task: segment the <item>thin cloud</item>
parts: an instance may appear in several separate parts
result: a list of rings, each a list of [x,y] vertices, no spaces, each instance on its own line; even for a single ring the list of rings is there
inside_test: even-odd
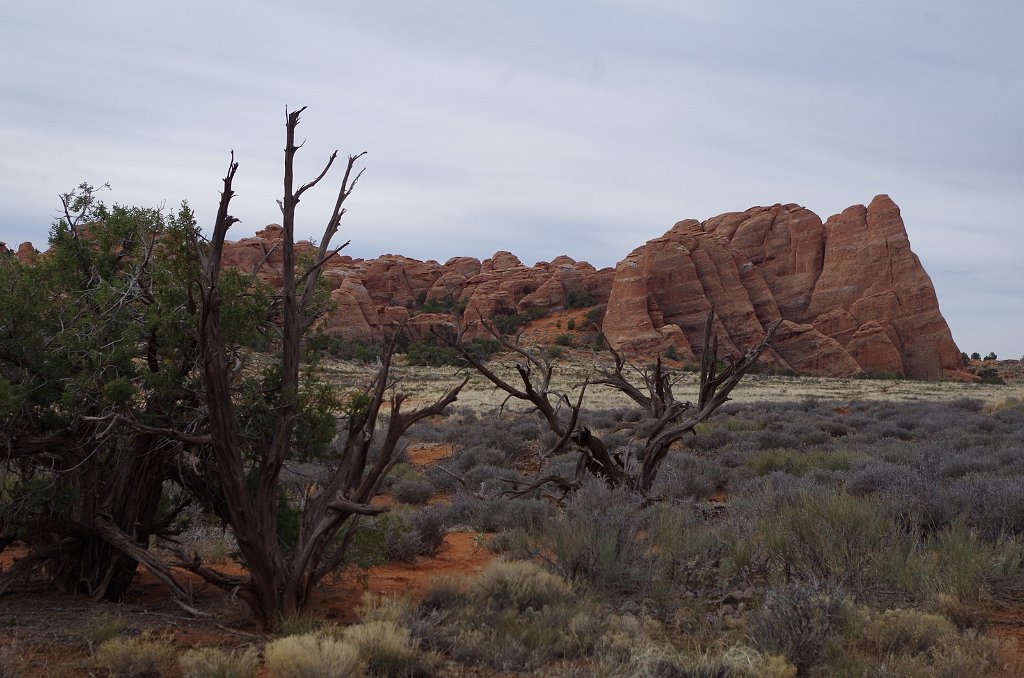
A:
[[[202,220],[210,221],[230,149],[239,161],[236,238],[277,220],[284,105],[310,105],[301,130],[308,141],[299,158],[301,175],[314,175],[335,146],[343,153],[367,150],[367,175],[351,202],[346,228],[353,254],[368,257],[387,251],[438,260],[510,249],[528,264],[563,254],[607,266],[678,221],[779,202],[798,202],[826,217],[885,191],[901,206],[913,245],[934,280],[942,307],[960,345],[1010,356],[1024,352],[1018,258],[1024,251],[1019,205],[1024,201],[1024,140],[1018,132],[1024,109],[1024,45],[1016,38],[1024,7],[997,1],[822,4],[805,0],[676,3],[661,0],[551,3],[401,2],[112,2],[23,4],[7,9],[0,33],[5,110],[0,119],[0,241],[44,243],[59,193],[83,181],[112,183],[117,201],[151,205],[189,200]],[[333,198],[325,191],[302,201],[298,228],[315,237]]]

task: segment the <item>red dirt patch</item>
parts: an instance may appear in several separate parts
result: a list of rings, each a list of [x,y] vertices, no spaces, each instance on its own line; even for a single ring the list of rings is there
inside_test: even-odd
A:
[[[390,562],[364,571],[354,567],[347,569],[337,583],[323,588],[315,594],[313,611],[316,616],[335,621],[352,621],[364,591],[380,596],[405,595],[415,600],[425,595],[433,581],[441,575],[473,575],[482,571],[496,556],[478,543],[481,536],[477,533],[449,533],[436,555],[419,557],[413,562]]]
[[[0,599],[1,616],[7,627],[0,634],[0,651],[10,645],[23,676],[86,676],[103,674],[90,655],[82,633],[102,613],[124,616],[133,632],[147,629],[169,637],[175,645],[183,650],[190,647],[215,645],[230,648],[260,640],[263,636],[248,617],[244,608],[227,593],[205,584],[189,573],[175,570],[175,578],[194,591],[194,605],[213,616],[196,618],[185,615],[170,599],[166,587],[142,567],[126,599],[122,604],[96,603],[85,597],[31,589],[24,586]],[[424,595],[434,579],[441,575],[472,575],[480,572],[495,558],[495,554],[478,544],[480,536],[474,533],[449,533],[436,555],[417,558],[414,563],[392,562],[363,571],[352,567],[316,591],[311,613],[318,619],[341,622],[353,621],[364,591],[377,595],[407,595],[416,600]],[[244,571],[237,563],[218,564],[217,569],[237,574]],[[9,548],[2,553],[4,563],[9,564],[18,550]],[[174,667],[168,667],[169,675],[179,675]]]
[[[434,464],[444,459],[451,457],[454,453],[454,446],[450,443],[413,443],[407,447],[405,453],[407,461],[411,464],[419,466],[424,466]]]
[[[1020,594],[1016,594],[1012,599],[998,602],[989,619],[988,633],[1004,641],[1007,652],[1006,660],[1008,665],[1006,675],[1021,675],[1020,671],[1024,668],[1024,597]]]
[[[586,316],[590,309],[585,307],[584,309],[571,309],[552,313],[529,324],[522,332],[522,340],[528,344],[554,344],[559,335],[566,334],[573,336],[580,331],[588,331]],[[568,322],[571,318],[574,322],[574,330],[568,330]]]

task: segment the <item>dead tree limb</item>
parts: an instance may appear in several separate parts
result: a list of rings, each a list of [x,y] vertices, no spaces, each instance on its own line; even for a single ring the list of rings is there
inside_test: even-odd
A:
[[[493,326],[480,318],[480,324],[505,348],[518,357],[514,367],[523,386],[514,385],[469,351],[464,341],[467,327],[460,327],[454,336],[434,329],[435,336],[459,351],[465,361],[509,398],[529,402],[544,418],[557,441],[548,454],[560,453],[570,446],[580,454],[576,480],[556,476],[545,476],[523,490],[512,491],[516,497],[531,492],[550,483],[568,492],[579,486],[582,471],[601,478],[613,487],[622,487],[645,494],[649,493],[671,445],[713,414],[715,410],[728,400],[729,394],[772,342],[778,323],[769,327],[762,340],[737,361],[728,363],[720,372],[716,339],[713,335],[714,311],[708,313],[705,325],[698,402],[695,412],[684,418],[693,408],[692,403],[677,401],[673,393],[674,379],[658,358],[651,367],[639,369],[608,344],[616,365],[613,370],[601,370],[597,377],[584,382],[575,403],[550,387],[554,366],[538,352],[528,349],[500,334]],[[656,419],[636,457],[611,452],[605,442],[580,421],[585,391],[589,384],[606,386],[622,392]],[[643,386],[637,386],[626,375],[627,368],[640,376]],[[570,412],[567,420],[559,414],[563,405]],[[539,374],[539,384],[535,384],[535,376]]]

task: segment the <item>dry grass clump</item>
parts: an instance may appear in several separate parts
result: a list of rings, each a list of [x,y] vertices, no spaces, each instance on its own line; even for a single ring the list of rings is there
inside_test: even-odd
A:
[[[843,590],[836,586],[822,581],[808,580],[794,582],[769,591],[760,610],[753,614],[750,623],[750,635],[756,647],[766,653],[782,655],[803,672],[817,665],[823,660],[841,625],[846,607]]]
[[[129,622],[127,617],[120,613],[101,612],[81,628],[80,635],[92,649],[120,635],[129,629]]]
[[[571,660],[590,654],[603,631],[603,615],[592,600],[577,593],[568,582],[534,563],[525,561],[497,561],[474,580],[462,582],[449,578],[438,580],[417,609],[413,625],[417,636],[430,648],[465,663],[486,665],[495,670],[509,672],[534,670],[555,660]]]
[[[100,645],[96,654],[96,662],[114,676],[161,676],[169,666],[173,666],[176,652],[168,639],[145,634],[129,638],[115,638],[105,641]]]
[[[252,678],[257,675],[259,664],[259,653],[255,647],[247,647],[239,650],[229,651],[214,647],[190,649],[178,657],[178,663],[185,678]]]
[[[21,649],[18,644],[13,643],[4,646],[0,646],[0,678],[18,678],[22,675],[21,668]]]
[[[421,652],[408,627],[413,613],[413,607],[407,598],[376,596],[368,592],[363,595],[359,610],[360,622],[347,627],[331,624],[322,627],[319,634],[323,637],[342,644],[351,649],[368,675],[392,678],[403,678],[430,674],[433,658],[427,653]]]
[[[548,572],[536,564],[528,561],[495,561],[474,581],[473,590],[486,604],[510,607],[522,611],[532,608],[539,610],[548,605],[566,601],[572,594],[572,588],[566,581]]]
[[[343,630],[342,641],[353,648],[371,675],[392,678],[402,678],[429,674],[429,664],[426,657],[422,656],[412,638],[409,630],[400,626],[395,621],[381,620],[361,622]]]
[[[861,632],[864,639],[874,651],[882,655],[897,654],[916,654],[928,651],[950,641],[957,633],[955,626],[943,616],[910,609],[889,609],[873,617]]]
[[[668,644],[652,645],[639,638],[640,642],[632,647],[632,651],[612,662],[605,656],[599,656],[600,675],[627,678],[660,678],[664,676],[688,676],[723,678],[796,678],[799,670],[782,655],[766,654],[744,645],[733,645],[723,651],[692,654],[678,651]]]
[[[959,678],[963,676],[988,675],[999,667],[1006,668],[1004,648],[998,640],[980,635],[974,630],[960,632],[947,620],[940,616],[912,610],[888,610],[873,616],[861,633],[858,645],[876,653],[875,665],[862,665],[865,673],[922,678],[937,676],[947,678]]]
[[[352,645],[317,632],[294,636],[289,636],[274,641],[266,646],[264,653],[266,668],[275,676],[282,678],[346,678],[365,674],[365,665]]]

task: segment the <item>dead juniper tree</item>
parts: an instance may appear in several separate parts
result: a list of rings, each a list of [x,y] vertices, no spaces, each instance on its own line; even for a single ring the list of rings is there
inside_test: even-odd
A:
[[[674,381],[659,359],[653,367],[642,369],[635,367],[609,345],[615,364],[614,370],[603,370],[580,385],[576,399],[551,387],[554,366],[541,352],[529,349],[503,335],[491,324],[481,319],[479,323],[514,356],[518,380],[505,379],[465,347],[465,326],[454,335],[436,330],[435,335],[458,350],[467,363],[511,399],[527,402],[541,415],[557,439],[545,457],[573,449],[580,452],[575,477],[544,476],[525,487],[509,491],[506,496],[521,496],[551,484],[565,495],[577,489],[587,473],[601,478],[610,485],[645,494],[650,492],[672,444],[691,432],[729,399],[729,394],[769,346],[778,324],[769,327],[763,339],[737,360],[720,363],[718,356],[718,342],[713,332],[714,310],[708,314],[700,363],[700,379],[697,403],[676,401],[672,389]],[[586,389],[592,385],[601,385],[623,392],[654,418],[654,424],[644,431],[639,447],[611,451],[604,441],[580,421]],[[627,367],[640,376],[644,386],[638,387],[624,373]]]
[[[393,467],[403,433],[417,421],[443,412],[456,398],[465,381],[428,406],[403,413],[404,396],[396,391],[389,377],[394,341],[385,352],[373,385],[348,399],[347,437],[328,481],[319,488],[311,488],[303,502],[297,540],[291,548],[283,549],[279,534],[280,475],[286,460],[294,453],[303,391],[300,375],[303,338],[317,318],[312,306],[321,269],[344,245],[330,248],[345,211],[343,206],[361,176],[353,168],[362,154],[349,156],[335,204],[312,262],[301,272],[297,264],[294,237],[296,207],[304,193],[318,184],[328,173],[338,154],[334,152],[318,176],[296,188],[294,179],[295,133],[303,108],[286,114],[286,136],[282,214],[282,287],[280,291],[280,337],[274,357],[270,418],[262,435],[251,435],[242,427],[246,420],[231,381],[233,372],[222,330],[220,274],[226,232],[236,219],[228,214],[237,164],[231,157],[211,240],[204,250],[204,282],[198,333],[209,420],[209,443],[232,527],[248,573],[242,577],[223,574],[194,559],[182,564],[216,585],[239,593],[267,629],[277,628],[283,620],[306,609],[314,586],[341,562],[348,539],[338,537],[359,516],[381,513],[382,509],[369,503],[382,478]],[[369,448],[385,403],[388,416],[381,447],[372,458]]]

